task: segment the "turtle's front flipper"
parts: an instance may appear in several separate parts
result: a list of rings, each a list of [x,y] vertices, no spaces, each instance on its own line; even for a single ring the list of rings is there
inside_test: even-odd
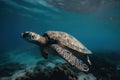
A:
[[[69,51],[56,44],[51,45],[51,47],[63,58],[69,63],[73,66],[74,66],[78,69],[82,71],[89,71],[89,67],[81,60],[79,59],[75,56]]]
[[[40,49],[41,51],[42,56],[46,59],[48,59],[48,52],[44,49]]]

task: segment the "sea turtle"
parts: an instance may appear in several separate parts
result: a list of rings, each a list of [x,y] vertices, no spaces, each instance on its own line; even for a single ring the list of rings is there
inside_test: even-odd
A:
[[[92,54],[93,53],[89,50],[81,43],[77,40],[71,35],[65,32],[57,31],[49,31],[45,32],[43,36],[41,36],[38,34],[34,32],[28,31],[25,32],[21,34],[21,35],[23,39],[27,40],[27,41],[35,44],[39,46],[40,46],[40,50],[43,57],[46,59],[48,58],[48,53],[58,54],[59,55],[64,59],[70,64],[73,66],[74,66],[78,69],[82,71],[89,71],[89,67],[80,59],[77,58],[77,56]],[[90,65],[91,63],[88,56],[87,55],[87,60],[89,63]]]

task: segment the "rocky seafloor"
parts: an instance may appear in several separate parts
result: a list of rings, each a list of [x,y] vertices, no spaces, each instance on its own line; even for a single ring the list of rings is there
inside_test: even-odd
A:
[[[71,66],[67,63],[58,63],[54,66],[56,67],[45,66],[47,67],[42,67],[43,63],[46,63],[44,62],[38,61],[35,67],[31,69],[27,70],[24,69],[28,66],[22,64],[16,63],[11,63],[3,65],[3,67],[0,67],[0,80],[120,80],[120,71],[117,67],[117,65],[112,63],[104,58],[103,58],[96,56],[92,56],[91,59],[92,65],[90,66],[90,70],[89,72],[85,72],[79,71],[75,68]]]

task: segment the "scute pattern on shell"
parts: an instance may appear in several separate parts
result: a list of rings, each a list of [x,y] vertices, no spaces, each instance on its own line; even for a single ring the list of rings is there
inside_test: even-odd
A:
[[[46,32],[46,33],[50,39],[58,40],[61,44],[67,47],[69,47],[69,48],[77,51],[85,54],[91,54],[91,51],[86,48],[82,43],[77,40],[71,35],[68,34],[64,32],[56,31],[50,31]]]

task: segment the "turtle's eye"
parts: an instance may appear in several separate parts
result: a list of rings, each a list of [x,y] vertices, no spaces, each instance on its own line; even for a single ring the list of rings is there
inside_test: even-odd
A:
[[[35,38],[34,34],[33,36],[32,34],[31,39],[34,40]]]

